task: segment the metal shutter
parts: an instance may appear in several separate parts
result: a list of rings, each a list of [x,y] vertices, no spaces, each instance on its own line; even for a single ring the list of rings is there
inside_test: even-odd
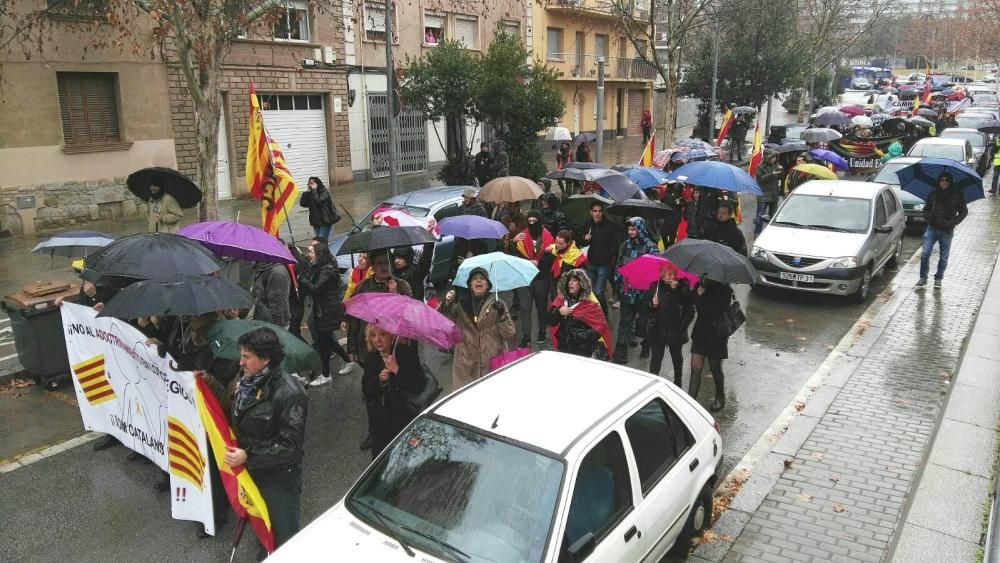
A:
[[[276,96],[279,100],[278,107],[289,107],[295,109],[275,109],[262,111],[264,122],[269,134],[281,148],[289,168],[297,185],[304,190],[309,177],[316,176],[326,184],[330,184],[326,133],[325,114],[321,104],[316,102],[323,99],[319,96],[307,96],[303,95],[289,96]],[[306,98],[311,103],[307,109],[301,102]],[[286,98],[295,100],[293,104],[286,103]]]

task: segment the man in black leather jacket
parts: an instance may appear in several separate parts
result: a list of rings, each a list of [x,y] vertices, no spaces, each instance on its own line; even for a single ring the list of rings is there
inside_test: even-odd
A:
[[[954,183],[951,175],[946,172],[939,176],[936,189],[930,193],[924,207],[923,214],[927,224],[923,239],[923,245],[920,266],[920,276],[916,287],[925,287],[929,271],[929,261],[935,242],[939,244],[939,257],[934,286],[936,290],[941,288],[944,271],[947,267],[951,244],[955,227],[965,219],[968,214],[967,204],[961,190],[953,187]]]

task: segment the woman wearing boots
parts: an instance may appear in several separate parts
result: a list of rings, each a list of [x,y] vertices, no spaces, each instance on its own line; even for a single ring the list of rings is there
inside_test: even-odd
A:
[[[723,360],[728,358],[728,336],[719,336],[716,326],[717,321],[728,307],[733,297],[733,292],[730,286],[702,277],[696,285],[694,292],[694,304],[697,311],[697,317],[692,331],[690,395],[696,399],[700,390],[702,373],[707,360],[715,381],[715,398],[710,410],[717,411],[725,406]]]
[[[652,291],[650,316],[652,323],[647,331],[651,344],[651,358],[649,372],[659,376],[665,349],[669,349],[673,369],[675,386],[683,388],[683,360],[682,349],[684,344],[688,342],[688,329],[694,314],[690,284],[687,279],[679,279],[677,275],[678,269],[672,264],[667,264],[660,268],[660,279]]]

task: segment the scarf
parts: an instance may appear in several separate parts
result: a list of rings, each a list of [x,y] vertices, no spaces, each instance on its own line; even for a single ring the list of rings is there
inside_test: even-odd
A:
[[[554,243],[547,248],[547,251],[557,258],[552,265],[551,274],[553,278],[558,278],[562,273],[562,267],[564,263],[571,268],[579,268],[583,266],[586,261],[586,257],[580,249],[576,246],[575,242],[571,242],[565,251],[559,253]]]
[[[536,253],[535,249],[535,241],[528,229],[524,229],[525,239],[517,242],[517,250],[522,256],[530,260],[538,260],[548,247],[554,243],[554,238],[544,227],[541,234],[541,243]]]
[[[595,295],[591,292],[586,299],[579,301],[572,311],[571,316],[585,323],[600,335],[599,341],[604,344],[609,356],[612,356],[611,335],[606,318]],[[557,309],[567,302],[562,296],[557,296],[549,306]],[[557,333],[558,325],[550,328],[554,348],[558,350]]]
[[[351,297],[356,290],[357,285],[361,283],[363,280],[373,276],[373,270],[370,266],[366,270],[362,271],[360,267],[354,267],[351,271],[347,287],[344,294],[343,300],[345,301]]]
[[[237,417],[241,415],[250,405],[254,401],[260,399],[260,388],[266,378],[271,372],[270,367],[266,367],[256,375],[252,376],[243,376],[238,379],[238,383],[233,404],[233,414]]]

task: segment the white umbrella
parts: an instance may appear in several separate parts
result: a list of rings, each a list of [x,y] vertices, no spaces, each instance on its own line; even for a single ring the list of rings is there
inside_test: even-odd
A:
[[[550,141],[572,141],[572,136],[567,128],[561,127],[550,127],[546,134],[545,140]]]
[[[859,126],[869,128],[874,126],[873,121],[871,117],[863,115],[852,117],[851,124]]]

